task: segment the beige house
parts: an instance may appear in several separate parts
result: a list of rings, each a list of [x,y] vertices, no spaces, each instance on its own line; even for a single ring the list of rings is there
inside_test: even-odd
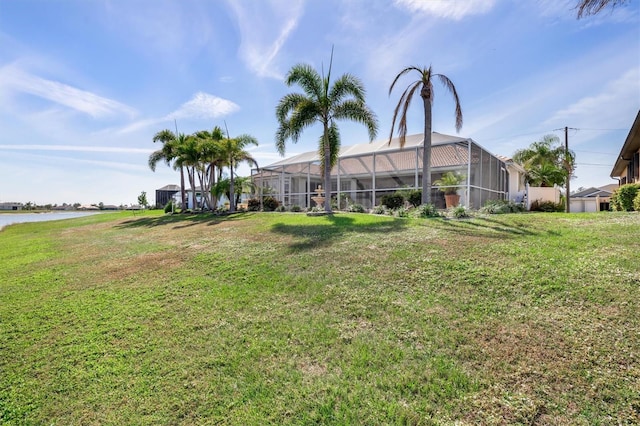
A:
[[[615,179],[619,180],[620,185],[640,182],[640,109],[622,147],[620,153],[612,170],[610,176]]]
[[[616,184],[610,184],[597,188],[593,187],[582,190],[570,195],[570,202],[571,212],[587,212],[610,211],[610,205],[609,203],[612,192],[619,186]]]
[[[423,134],[407,135],[405,146],[401,149],[397,138],[393,138],[389,144],[387,139],[341,147],[337,163],[331,172],[331,197],[346,197],[353,203],[357,203],[368,209],[379,204],[382,196],[403,189],[421,189]],[[490,200],[511,198],[511,180],[515,186],[514,196],[521,188],[521,177],[511,177],[510,170],[517,170],[519,166],[509,167],[502,159],[492,154],[470,138],[465,138],[433,132],[431,154],[432,181],[440,179],[445,172],[452,172],[465,176],[465,181],[461,183],[458,192],[461,197],[460,203],[466,207],[479,208]],[[317,150],[290,157],[267,166],[252,170],[252,179],[259,196],[271,195],[287,207],[295,205],[305,208],[314,207],[313,199],[319,190],[324,194],[324,188],[318,189],[323,183],[320,170]],[[436,185],[430,190],[434,205],[439,208],[445,208],[444,194]]]

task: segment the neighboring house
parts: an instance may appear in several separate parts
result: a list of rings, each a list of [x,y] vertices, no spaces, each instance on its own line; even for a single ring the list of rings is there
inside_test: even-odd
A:
[[[609,201],[612,193],[619,186],[616,184],[610,184],[597,188],[593,187],[582,190],[570,195],[570,202],[571,212],[586,212],[609,211],[610,209]]]
[[[171,184],[163,187],[155,191],[155,197],[156,207],[161,208],[167,205],[169,201],[173,199],[175,194],[180,192],[180,186],[176,185],[171,185]]]
[[[640,182],[640,109],[624,143],[610,175],[613,179],[618,179],[620,185]]]
[[[193,190],[190,188],[186,190],[187,200],[187,209],[191,209],[191,210],[203,208],[204,202],[202,195],[202,187],[196,187],[195,190],[196,203],[194,203],[193,196]],[[217,203],[217,207],[222,207],[229,202],[226,196],[224,194],[218,198]]]
[[[334,198],[337,193],[366,208],[378,205],[382,196],[402,189],[421,188],[423,134],[407,135],[405,147],[401,149],[397,138],[392,138],[390,145],[387,139],[341,147],[337,164],[332,170],[332,183],[331,194]],[[445,172],[458,173],[466,177],[458,192],[461,197],[460,204],[478,209],[489,200],[509,198],[511,182],[507,165],[505,161],[491,154],[471,139],[432,132],[432,181],[440,179]],[[323,184],[320,172],[317,150],[300,154],[252,171],[252,180],[260,197],[270,195],[286,206],[297,205],[304,208],[313,207],[312,197],[316,196],[318,187]],[[434,185],[431,195],[434,205],[439,208],[445,208],[444,194]],[[514,182],[521,182],[519,176]]]
[[[0,210],[9,210],[13,211],[22,210],[22,203],[14,202],[4,202],[0,203]]]
[[[527,195],[526,197],[527,187],[525,181],[526,170],[519,164],[514,162],[512,158],[499,155],[496,156],[503,161],[507,169],[508,177],[508,200],[517,203],[527,203]]]

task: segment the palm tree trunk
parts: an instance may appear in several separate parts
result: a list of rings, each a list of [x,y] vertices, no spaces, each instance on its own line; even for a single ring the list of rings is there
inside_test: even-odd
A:
[[[422,184],[422,204],[429,204],[432,202],[431,197],[431,189],[432,185],[431,172],[431,156],[432,128],[432,106],[429,98],[421,94],[423,100],[424,110],[424,128],[423,151]]]
[[[325,212],[331,213],[331,170],[331,148],[329,140],[329,133],[328,124],[326,121],[324,124],[324,186],[325,199],[324,202]]]
[[[229,161],[230,174],[229,191],[229,195],[230,211],[231,213],[235,212],[235,198],[234,187],[233,166],[233,160]]]
[[[187,207],[186,202],[186,192],[185,188],[184,171],[184,167],[180,166],[181,189],[181,212],[182,212],[186,211]]]

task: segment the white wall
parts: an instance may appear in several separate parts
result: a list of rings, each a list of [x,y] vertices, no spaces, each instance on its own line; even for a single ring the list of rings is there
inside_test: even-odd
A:
[[[558,188],[554,187],[533,187],[529,186],[527,190],[527,210],[529,210],[533,202],[537,200],[540,201],[551,201],[555,203],[560,203],[560,192]]]

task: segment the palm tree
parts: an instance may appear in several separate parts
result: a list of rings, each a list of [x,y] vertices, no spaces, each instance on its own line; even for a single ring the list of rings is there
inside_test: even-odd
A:
[[[244,134],[234,138],[228,138],[221,142],[222,156],[230,170],[229,177],[229,193],[234,195],[234,168],[241,162],[245,161],[258,167],[257,162],[245,148],[251,145],[258,146],[258,141],[251,135]],[[230,204],[230,212],[235,212],[236,205],[234,196],[230,196],[229,200]]]
[[[211,131],[198,131],[193,135],[200,141],[201,161],[206,164],[203,170],[202,187],[204,197],[206,195],[210,208],[213,209],[217,204],[217,194],[211,191],[216,184],[216,171],[218,171],[218,176],[221,176],[222,170],[225,160],[222,146],[222,142],[225,136],[222,130],[219,126],[215,126]],[[211,196],[211,201],[207,198]]]
[[[194,202],[194,210],[199,207],[196,196],[196,177],[200,177],[199,172],[201,168],[201,162],[202,156],[200,146],[200,142],[195,136],[179,133],[176,138],[176,166],[185,168],[187,172],[187,176],[191,185],[193,204]]]
[[[346,119],[364,124],[368,130],[370,141],[376,138],[378,127],[377,117],[365,103],[365,90],[361,80],[350,74],[344,74],[331,84],[331,60],[327,76],[321,75],[308,64],[299,64],[292,67],[285,78],[286,86],[299,85],[305,93],[290,93],[281,98],[275,112],[280,126],[276,133],[276,146],[280,154],[284,156],[286,140],[290,138],[293,143],[297,143],[303,130],[317,123],[322,125],[323,131],[319,141],[319,151],[321,173],[324,178],[325,196],[325,212],[331,212],[331,170],[337,160],[340,144],[340,137],[336,121]]]
[[[432,108],[434,95],[432,80],[436,76],[454,98],[455,104],[455,112],[456,130],[458,131],[462,128],[463,118],[459,98],[455,87],[449,78],[442,74],[433,74],[431,66],[427,68],[421,68],[414,66],[409,66],[396,75],[389,89],[389,96],[400,78],[406,74],[414,71],[419,74],[419,79],[409,84],[402,94],[394,111],[389,143],[391,143],[396,122],[399,116],[398,132],[400,147],[404,147],[407,133],[407,112],[415,94],[419,92],[423,102],[424,112],[424,126],[422,184],[422,204],[431,204],[431,147],[432,125]]]
[[[551,187],[555,185],[564,186],[566,181],[567,176],[571,176],[575,167],[575,154],[570,150],[567,152],[562,146],[558,137],[554,135],[545,135],[542,140],[534,142],[527,148],[516,151],[513,156],[514,161],[522,165],[526,172],[525,179],[530,185],[534,186]]]
[[[153,142],[162,142],[163,145],[161,149],[153,152],[149,157],[148,164],[151,170],[155,171],[158,162],[163,161],[168,165],[170,165],[172,161],[176,160],[177,152],[177,135],[168,129],[166,129],[156,133],[153,138]],[[181,195],[182,208],[184,211],[186,204],[186,197],[184,181],[184,168],[180,165]]]

